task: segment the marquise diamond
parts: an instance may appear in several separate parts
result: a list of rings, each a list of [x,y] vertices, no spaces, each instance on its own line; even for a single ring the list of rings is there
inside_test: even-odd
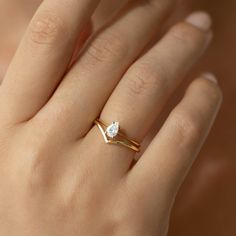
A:
[[[106,132],[107,136],[111,138],[112,138],[116,137],[119,131],[119,122],[112,122],[112,124],[107,127]]]

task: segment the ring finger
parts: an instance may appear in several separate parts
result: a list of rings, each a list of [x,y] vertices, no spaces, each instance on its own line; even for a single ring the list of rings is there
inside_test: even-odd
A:
[[[115,90],[105,106],[101,114],[101,120],[110,123],[115,120],[120,122],[121,127],[125,130],[128,136],[140,142],[150,129],[170,94],[176,87],[190,67],[196,61],[206,48],[208,44],[212,34],[210,29],[211,25],[211,21],[208,15],[204,13],[194,13],[183,22],[176,25],[167,33],[165,37],[129,69]],[[121,170],[126,171],[130,164],[134,153],[129,151],[131,150],[120,147],[118,149],[123,151],[117,151],[117,157],[116,166],[122,166]],[[120,157],[122,152],[126,154],[125,159]],[[127,158],[128,154],[131,158]]]

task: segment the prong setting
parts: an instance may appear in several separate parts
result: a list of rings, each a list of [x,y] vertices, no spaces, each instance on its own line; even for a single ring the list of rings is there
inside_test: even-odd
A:
[[[119,131],[119,122],[115,121],[114,121],[107,127],[105,132],[108,137],[113,139],[114,138],[118,135]]]

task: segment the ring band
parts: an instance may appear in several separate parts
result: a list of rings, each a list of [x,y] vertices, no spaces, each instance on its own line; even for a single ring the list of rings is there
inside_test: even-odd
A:
[[[105,142],[108,144],[114,144],[121,145],[132,150],[136,152],[139,152],[140,150],[140,144],[137,142],[131,139],[127,138],[125,134],[120,131],[119,122],[113,122],[109,125],[98,119],[97,118],[94,122],[97,126],[101,132]]]

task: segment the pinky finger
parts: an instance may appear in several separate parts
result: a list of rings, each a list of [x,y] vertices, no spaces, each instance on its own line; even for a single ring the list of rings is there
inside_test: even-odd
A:
[[[210,74],[205,74],[200,78],[196,79],[189,87],[183,99],[179,104],[172,112],[161,130],[149,146],[137,164],[136,164],[128,175],[128,181],[137,192],[134,194],[142,193],[142,197],[145,192],[150,200],[150,203],[156,204],[158,195],[160,201],[168,202],[173,200],[178,189],[191,166],[206,138],[218,112],[222,99],[222,93],[214,77]]]

